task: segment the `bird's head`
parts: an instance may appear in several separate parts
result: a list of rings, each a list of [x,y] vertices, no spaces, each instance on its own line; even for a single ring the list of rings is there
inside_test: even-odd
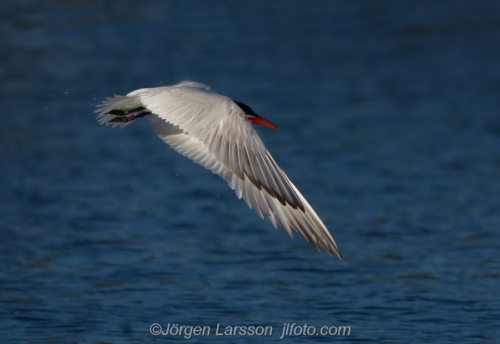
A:
[[[243,103],[237,101],[233,101],[242,109],[246,116],[248,121],[254,124],[260,125],[274,130],[279,130],[279,128],[270,121],[258,115],[247,105]]]

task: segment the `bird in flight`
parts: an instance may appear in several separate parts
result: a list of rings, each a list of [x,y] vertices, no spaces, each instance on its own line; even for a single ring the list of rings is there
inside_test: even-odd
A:
[[[276,229],[278,224],[292,237],[294,229],[319,251],[322,247],[329,255],[335,254],[342,260],[341,253],[325,225],[299,191],[277,164],[254,129],[251,124],[257,124],[271,129],[279,130],[272,122],[256,114],[249,106],[214,92],[209,86],[193,81],[185,81],[171,86],[138,89],[124,96],[116,95],[102,102],[96,111],[99,123],[108,125],[124,127],[140,117],[146,117],[150,119],[152,126],[158,137],[179,153],[217,174],[224,179],[240,198],[262,218],[266,217]]]

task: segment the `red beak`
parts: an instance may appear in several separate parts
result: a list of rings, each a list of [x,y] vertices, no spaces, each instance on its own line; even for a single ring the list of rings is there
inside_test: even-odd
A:
[[[275,130],[279,130],[279,128],[270,121],[264,118],[259,116],[257,117],[252,116],[248,116],[247,118],[251,123],[263,126],[267,128]]]

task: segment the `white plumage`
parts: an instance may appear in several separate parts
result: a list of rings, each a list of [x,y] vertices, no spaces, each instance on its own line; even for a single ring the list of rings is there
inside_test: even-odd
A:
[[[321,220],[298,190],[278,166],[252,126],[251,122],[277,129],[272,123],[255,114],[248,106],[216,93],[207,86],[194,81],[185,81],[178,84],[164,87],[139,89],[124,96],[116,95],[99,104],[97,109],[99,123],[123,126],[130,124],[136,118],[146,116],[150,119],[154,130],[160,138],[178,152],[222,177],[236,193],[239,198],[243,198],[249,206],[262,218],[266,217],[276,228],[278,224],[293,238],[292,228],[299,233],[317,249],[323,248],[332,256],[334,252],[342,259],[341,254],[334,240]]]

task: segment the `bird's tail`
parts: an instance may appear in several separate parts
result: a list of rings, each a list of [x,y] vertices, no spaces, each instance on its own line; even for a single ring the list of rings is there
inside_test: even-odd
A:
[[[146,110],[141,101],[139,96],[128,96],[114,95],[113,97],[109,97],[96,106],[99,108],[95,111],[97,119],[100,124],[112,125],[114,127],[118,126],[123,127],[131,123],[135,119],[150,114],[149,110]]]

